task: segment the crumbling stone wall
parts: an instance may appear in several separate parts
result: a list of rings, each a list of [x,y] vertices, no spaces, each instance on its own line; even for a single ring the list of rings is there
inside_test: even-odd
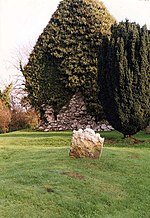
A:
[[[105,121],[96,123],[95,118],[88,114],[86,108],[84,101],[80,93],[76,93],[72,98],[68,104],[63,107],[58,115],[56,121],[55,119],[52,108],[49,106],[47,106],[43,105],[43,109],[45,110],[45,119],[47,120],[47,124],[42,122],[39,128],[40,129],[46,131],[52,131],[71,130],[77,130],[81,128],[83,129],[87,128],[91,128],[95,130],[96,131],[101,131],[112,130],[113,128]]]

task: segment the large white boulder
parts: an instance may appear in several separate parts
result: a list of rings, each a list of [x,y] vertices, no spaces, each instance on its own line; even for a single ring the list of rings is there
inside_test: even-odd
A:
[[[102,152],[102,150],[104,142],[104,138],[101,138],[99,133],[95,133],[94,130],[93,130],[89,128],[84,129],[86,130],[79,129],[78,131],[74,130],[73,133],[71,144],[70,154],[68,154],[72,157],[79,158],[83,157],[96,158],[96,159],[99,158]]]

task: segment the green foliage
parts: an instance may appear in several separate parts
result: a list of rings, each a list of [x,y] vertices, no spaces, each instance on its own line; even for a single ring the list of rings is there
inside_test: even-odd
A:
[[[11,94],[13,84],[11,82],[8,86],[7,85],[3,91],[0,91],[0,98],[4,103],[7,107],[10,107],[10,92]]]
[[[2,93],[0,89],[0,100],[2,97]]]
[[[107,118],[111,125],[117,130],[121,132],[125,135],[132,135],[144,128],[148,124],[150,117],[150,36],[145,25],[141,29],[138,24],[126,21],[112,27],[112,35],[110,40],[105,38],[100,49],[99,64],[100,98]]]
[[[30,56],[29,61],[23,72],[26,79],[26,85],[32,105],[40,110],[43,103],[52,106],[57,114],[64,104],[68,102],[68,101],[76,91],[80,91],[82,94],[89,112],[99,115],[101,108],[100,102],[97,97],[98,93],[97,74],[97,58],[98,46],[101,42],[102,35],[110,35],[110,29],[115,20],[109,13],[102,3],[95,0],[64,0],[60,2],[57,10],[53,15],[50,21],[39,38]]]

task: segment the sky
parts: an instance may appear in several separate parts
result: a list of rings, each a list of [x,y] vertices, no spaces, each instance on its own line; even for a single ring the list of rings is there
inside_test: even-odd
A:
[[[60,0],[0,0],[0,85],[4,85],[8,83],[13,80],[14,76],[20,72],[17,69],[18,62],[21,58],[25,62],[25,60],[35,44],[38,37],[43,31],[43,30],[49,21],[52,15],[56,10]],[[103,2],[111,14],[116,18],[118,22],[127,19],[130,21],[134,21],[140,24],[141,26],[145,24],[147,25],[148,29],[150,29],[150,0],[103,0]]]

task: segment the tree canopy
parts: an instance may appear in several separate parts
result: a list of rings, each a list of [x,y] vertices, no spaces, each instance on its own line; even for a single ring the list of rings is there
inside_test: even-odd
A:
[[[97,69],[97,59],[98,47],[101,43],[102,35],[106,35],[109,36],[111,32],[111,26],[116,20],[110,15],[103,3],[96,0],[62,0],[59,5],[48,24],[41,35],[40,35],[34,48],[30,56],[28,63],[24,69],[23,73],[26,79],[26,85],[32,105],[40,111],[42,103],[43,104],[51,105],[57,114],[62,107],[62,106],[67,103],[72,96],[76,91],[80,91],[84,98],[88,111],[93,114],[99,116],[101,109],[101,105],[98,98]]]
[[[112,31],[111,39],[104,38],[103,42],[100,48],[99,62],[98,66],[99,70],[100,100],[101,100],[106,117],[110,124],[117,130],[121,132],[125,135],[132,135],[145,127],[149,123],[150,117],[150,35],[145,25],[141,28],[138,24],[127,21],[126,22],[122,22],[113,26]]]

